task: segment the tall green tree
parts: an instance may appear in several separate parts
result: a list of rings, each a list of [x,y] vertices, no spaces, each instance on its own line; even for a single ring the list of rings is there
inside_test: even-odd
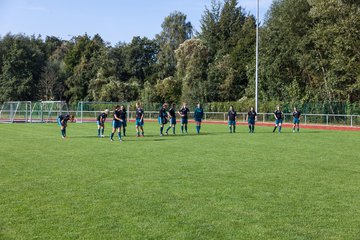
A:
[[[0,101],[19,100],[37,100],[38,92],[38,85],[42,72],[43,67],[45,66],[46,60],[44,52],[42,51],[43,43],[41,39],[34,36],[28,37],[19,34],[17,35],[13,35],[7,34],[2,40],[3,43],[2,48],[1,59],[2,63],[0,79]]]
[[[162,30],[160,34],[156,35],[156,40],[159,47],[159,52],[157,56],[158,60],[158,78],[163,79],[170,76],[174,76],[176,69],[176,64],[175,51],[179,46],[182,43],[186,40],[191,38],[193,34],[193,28],[191,23],[187,21],[186,15],[180,12],[175,11],[165,18],[165,19],[161,26]]]
[[[193,103],[200,101],[201,102],[207,102],[207,98],[208,94],[209,84],[207,81],[207,73],[209,54],[208,50],[204,43],[199,39],[190,39],[181,44],[176,51],[177,69],[177,73],[176,77],[181,85],[182,87],[181,99],[188,102]]]

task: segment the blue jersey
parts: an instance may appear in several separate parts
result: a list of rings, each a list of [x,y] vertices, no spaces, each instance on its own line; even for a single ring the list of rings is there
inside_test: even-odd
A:
[[[274,113],[277,119],[279,119],[279,120],[283,118],[283,114],[280,110],[276,110]]]
[[[57,118],[61,121],[60,122],[64,121],[62,122],[67,123],[68,120],[70,120],[70,115],[68,114],[64,115],[61,115]]]
[[[126,110],[120,110],[120,119],[124,121],[124,123],[127,119],[127,115]]]
[[[121,113],[121,111],[120,110],[116,110],[115,109],[114,114],[113,120],[115,121],[119,121]],[[117,117],[118,119],[117,118],[116,120],[115,115]]]
[[[194,112],[194,118],[197,119],[202,119],[204,114],[203,111],[203,109],[201,108],[196,108]]]
[[[293,117],[296,118],[300,118],[301,113],[299,112],[301,111],[294,111],[293,113]]]
[[[143,109],[139,108],[137,108],[136,113],[136,119],[139,119],[143,118],[144,113]]]
[[[98,115],[97,120],[97,121],[101,122],[105,122],[106,118],[107,118],[107,114],[106,113],[102,113]]]
[[[165,118],[167,117],[167,112],[165,108],[161,108],[159,111],[159,113],[158,117]]]
[[[179,111],[182,116],[181,117],[181,118],[186,119],[188,118],[188,113],[191,111],[186,107],[184,107],[179,110]]]
[[[171,118],[176,118],[176,113],[174,108],[171,108],[169,111],[169,116],[170,114]]]
[[[257,115],[258,114],[254,111],[249,111],[248,114],[248,120],[255,120],[255,119]]]
[[[228,113],[228,117],[229,121],[235,121],[236,119],[237,114],[236,111],[229,111]]]

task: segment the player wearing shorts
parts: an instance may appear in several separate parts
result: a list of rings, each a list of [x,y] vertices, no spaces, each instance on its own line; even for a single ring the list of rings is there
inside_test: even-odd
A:
[[[185,132],[188,133],[187,129],[188,119],[188,115],[190,112],[189,108],[187,108],[187,104],[184,102],[182,107],[178,112],[178,113],[181,117],[181,132],[184,133],[184,128],[185,130]]]
[[[121,135],[121,131],[122,121],[120,117],[121,114],[120,107],[118,104],[115,108],[113,118],[112,124],[113,128],[110,136],[110,140],[113,141],[114,141],[113,138],[114,135],[116,130],[118,131],[118,138],[121,143],[122,140]]]
[[[168,116],[167,109],[168,106],[165,102],[160,109],[159,112],[158,118],[158,122],[160,126],[160,136],[163,136],[163,133],[164,125],[167,124],[168,120]]]
[[[254,130],[255,122],[257,118],[257,114],[254,109],[255,108],[251,107],[250,110],[247,115],[247,120],[249,129],[249,133],[254,133]]]
[[[166,131],[166,134],[168,134],[168,132],[172,127],[173,133],[174,134],[175,134],[176,118],[176,112],[175,107],[176,109],[176,105],[177,104],[173,103],[171,108],[170,109],[168,113],[170,119],[169,120],[169,126]]]
[[[230,133],[235,133],[236,127],[236,120],[237,114],[235,110],[234,110],[232,105],[231,105],[228,112],[228,124]]]
[[[136,127],[137,137],[140,137],[140,128],[141,130],[141,136],[144,137],[144,128],[143,130],[144,123],[144,112],[142,108],[141,107],[140,103],[136,103],[136,119],[135,123]]]
[[[299,132],[299,126],[301,114],[301,112],[297,110],[297,109],[295,106],[293,113],[292,112],[293,118],[293,132],[295,132],[295,127],[297,127],[297,132]]]
[[[275,126],[273,130],[274,133],[276,129],[278,126],[278,133],[281,133],[282,124],[283,120],[283,112],[281,111],[279,106],[277,106],[277,108],[275,112],[274,111],[275,122]]]
[[[73,122],[74,118],[74,116],[69,114],[66,114],[58,116],[57,121],[59,127],[60,125],[60,127],[62,138],[66,138],[66,133],[67,123],[70,119],[70,122]]]
[[[123,136],[126,136],[127,119],[127,113],[125,108],[124,105],[121,105],[120,110],[120,119],[122,120]]]
[[[196,131],[198,135],[200,132],[201,127],[201,123],[203,118],[204,113],[200,103],[198,103],[196,108],[194,112],[194,119],[196,123]]]
[[[105,122],[108,115],[109,111],[108,109],[105,109],[105,111],[98,115],[97,119],[98,135],[99,139],[101,137],[104,137],[104,134]]]

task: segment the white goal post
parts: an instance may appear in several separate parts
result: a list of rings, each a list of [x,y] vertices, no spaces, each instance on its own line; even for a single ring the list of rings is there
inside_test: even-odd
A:
[[[92,122],[96,121],[97,116],[106,109],[109,109],[111,115],[116,105],[123,105],[125,108],[127,112],[127,117],[129,118],[130,107],[130,103],[126,102],[99,102],[83,101],[79,101],[78,104],[76,114],[76,123]]]

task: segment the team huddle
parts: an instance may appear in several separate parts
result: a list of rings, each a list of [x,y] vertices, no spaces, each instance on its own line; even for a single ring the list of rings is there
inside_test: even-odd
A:
[[[158,115],[158,121],[160,128],[160,136],[168,135],[171,129],[174,135],[176,134],[177,114],[180,116],[181,130],[182,134],[188,134],[188,122],[190,111],[185,102],[177,112],[176,109],[176,104],[172,103],[170,109],[168,109],[168,104],[164,103],[160,109]],[[126,137],[127,117],[127,113],[125,107],[122,105],[116,105],[113,112],[112,129],[110,136],[110,141],[114,141],[115,132],[117,131],[118,140],[122,142],[122,134]],[[135,119],[136,135],[138,137],[144,137],[144,111],[141,107],[140,103],[136,103]],[[97,136],[100,138],[104,138],[105,124],[109,114],[109,109],[106,109],[98,115],[96,120],[97,124]],[[201,124],[204,117],[204,112],[200,103],[198,103],[193,113],[193,117],[196,125],[196,133],[200,135]],[[69,114],[61,115],[57,118],[57,122],[60,127],[62,138],[66,138],[66,129],[68,121],[74,122],[74,116]],[[236,133],[237,113],[231,105],[228,112],[228,124],[230,133]],[[248,124],[249,133],[254,133],[255,127],[255,123],[257,120],[257,113],[252,106],[246,116],[246,120]],[[278,133],[281,133],[284,114],[278,105],[274,113],[275,121],[275,126],[272,132],[275,132],[278,128]],[[292,113],[293,119],[293,126],[292,131],[295,132],[295,129],[298,133],[300,128],[299,126],[301,114],[295,107]],[[164,134],[165,124],[169,124],[165,131]]]

